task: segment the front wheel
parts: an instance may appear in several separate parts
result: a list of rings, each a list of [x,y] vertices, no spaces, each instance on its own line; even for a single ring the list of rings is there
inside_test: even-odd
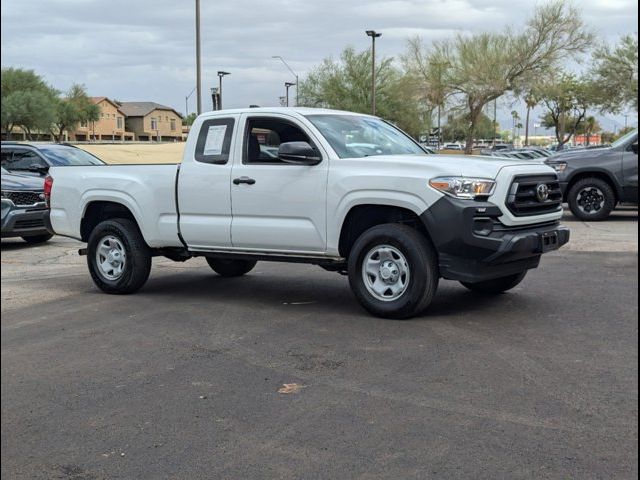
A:
[[[26,236],[22,237],[24,241],[25,241],[30,244],[37,244],[44,243],[51,239],[54,236],[51,234],[41,234],[43,235],[31,236]]]
[[[126,294],[135,292],[142,287],[149,277],[151,266],[151,253],[135,223],[126,219],[115,219],[101,222],[92,232],[89,239],[87,249],[87,260],[90,273],[95,284],[106,293],[115,294]]]
[[[586,178],[578,181],[572,186],[568,193],[567,198],[569,206],[573,214],[581,220],[590,221],[597,221],[606,219],[614,209],[616,204],[616,199],[614,191],[608,183],[601,179],[597,178]]]
[[[465,282],[461,282],[462,285],[472,291],[485,294],[499,294],[507,291],[515,287],[522,282],[526,275],[527,271],[486,281],[473,283]]]
[[[349,256],[348,267],[350,285],[357,299],[365,309],[374,315],[385,318],[402,319],[410,318],[422,312],[431,302],[437,289],[439,278],[437,256],[429,240],[417,230],[401,224],[386,224],[371,228],[362,234],[355,243]]]
[[[223,277],[236,277],[244,275],[252,270],[258,261],[237,259],[229,259],[213,258],[207,257],[206,260],[210,267],[218,274]]]

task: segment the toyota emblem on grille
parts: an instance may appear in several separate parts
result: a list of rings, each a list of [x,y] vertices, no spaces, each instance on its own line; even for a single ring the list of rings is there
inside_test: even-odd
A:
[[[540,202],[545,202],[548,200],[549,196],[549,189],[546,183],[539,183],[536,189],[536,193],[537,197]]]

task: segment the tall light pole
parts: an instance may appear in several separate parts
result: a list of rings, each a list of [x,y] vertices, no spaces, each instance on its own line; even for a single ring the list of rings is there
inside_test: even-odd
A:
[[[201,52],[200,29],[200,0],[195,0],[195,20],[196,24],[195,28],[196,38],[196,76],[197,104],[197,114],[202,113],[201,86]]]
[[[296,106],[300,105],[299,104],[299,88],[298,86],[299,82],[299,78],[295,71],[294,71],[284,59],[282,56],[272,56],[272,58],[277,59],[279,59],[285,66],[294,76],[296,81],[295,80],[296,90]]]
[[[222,78],[227,75],[231,75],[230,74],[229,72],[222,71],[218,71],[217,74],[219,78],[219,89],[218,91],[219,95],[218,110],[222,110]]]
[[[196,89],[196,87],[194,87],[192,91],[185,97],[185,117],[188,116],[189,112],[188,114],[189,107],[188,109],[188,101],[191,96],[192,96]]]
[[[286,94],[285,106],[288,107],[289,107],[289,89],[290,87],[295,85],[298,86],[294,83],[290,82],[285,82]]]
[[[365,32],[367,36],[371,37],[372,41],[372,83],[371,87],[372,93],[372,114],[375,115],[376,113],[376,90],[375,67],[375,39],[381,36],[382,34],[377,32],[373,30],[368,30]]]

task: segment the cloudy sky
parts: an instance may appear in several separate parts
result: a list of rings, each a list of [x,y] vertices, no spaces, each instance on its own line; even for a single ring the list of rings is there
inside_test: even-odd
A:
[[[281,55],[301,77],[326,56],[337,56],[347,44],[364,50],[370,43],[363,30],[376,29],[384,34],[376,45],[382,55],[397,57],[403,51],[407,36],[419,34],[427,41],[447,37],[453,33],[501,29],[508,24],[518,29],[536,2],[530,0],[201,0],[202,36],[203,91],[217,84],[216,72],[223,69],[232,73],[224,82],[224,106],[230,108],[258,104],[264,106],[277,105],[284,92],[284,82],[293,80],[290,73],[274,55]],[[84,84],[92,96],[106,96],[124,101],[155,101],[185,112],[185,98],[195,87],[194,0],[2,0],[1,5],[1,65],[34,69],[56,88],[64,91],[73,83]],[[582,0],[578,3],[588,24],[605,40],[613,42],[619,35],[637,31],[638,6],[636,0]],[[614,122],[625,122],[620,116],[602,121],[604,127],[612,129]],[[504,122],[512,106],[502,105]],[[194,94],[189,101],[189,111],[196,109]],[[205,96],[203,106],[208,109],[211,101]],[[638,124],[635,114],[628,122]]]

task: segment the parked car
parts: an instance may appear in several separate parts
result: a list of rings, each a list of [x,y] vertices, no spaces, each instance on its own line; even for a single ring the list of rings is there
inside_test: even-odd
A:
[[[44,182],[42,178],[31,175],[24,175],[11,173],[2,167],[1,172],[1,238],[14,237],[22,237],[27,243],[42,243],[48,241],[52,236],[46,227],[45,218],[48,210],[45,202],[44,189]]]
[[[389,123],[372,116],[346,112],[300,108],[265,108],[207,112],[196,119],[190,131],[181,165],[114,165],[50,169],[46,192],[51,204],[50,221],[53,232],[87,242],[87,264],[94,283],[106,293],[132,293],[146,284],[153,256],[164,256],[179,262],[202,255],[214,271],[225,277],[241,276],[251,271],[259,260],[311,263],[347,275],[356,298],[369,312],[383,317],[408,318],[422,312],[434,297],[440,278],[460,281],[466,288],[483,293],[502,293],[520,284],[529,269],[538,267],[542,254],[568,242],[569,230],[558,223],[562,215],[561,194],[555,171],[542,162],[463,156],[427,155],[419,144]],[[278,160],[262,158],[259,138],[278,139]],[[374,145],[364,157],[360,146],[353,146],[352,138]]]
[[[444,150],[455,150],[460,151],[464,150],[464,146],[458,143],[447,143],[442,146],[443,151]]]
[[[573,150],[549,157],[546,162],[558,172],[564,200],[568,203],[573,214],[579,219],[595,221],[606,219],[618,203],[638,203],[638,131],[637,129],[620,138],[609,147],[594,149]]]
[[[44,177],[51,166],[76,166],[105,165],[100,159],[86,151],[69,144],[41,143],[4,142],[0,144],[1,154],[1,166],[11,172],[17,172],[35,175]]]

